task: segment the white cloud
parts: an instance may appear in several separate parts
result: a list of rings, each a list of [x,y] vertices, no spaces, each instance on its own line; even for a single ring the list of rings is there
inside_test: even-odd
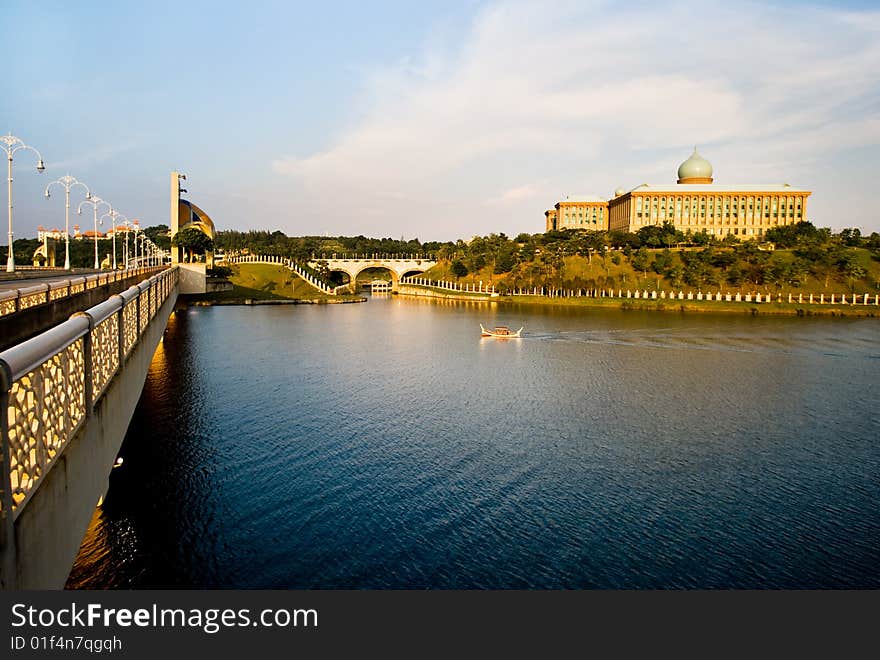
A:
[[[718,180],[748,183],[788,181],[794,185],[814,185],[811,204],[828,223],[869,199],[823,184],[823,164],[830,155],[879,143],[880,13],[702,3],[697,13],[691,4],[621,10],[611,5],[497,3],[479,14],[457,49],[437,46],[370,76],[356,122],[316,154],[278,157],[272,168],[299,184],[290,194],[295,212],[310,223],[288,230],[345,233],[418,236],[424,240],[453,238],[494,231],[541,231],[544,212],[565,190],[577,195],[588,189],[607,196],[618,185],[631,188],[645,181],[673,181],[675,169],[694,144],[714,163]]]
[[[84,167],[88,167],[105,162],[114,158],[119,155],[136,149],[143,145],[143,141],[139,138],[132,138],[119,143],[94,147],[85,153],[76,157],[64,159],[54,162],[50,161],[46,163],[47,171],[66,171],[72,168]]]
[[[537,183],[529,183],[511,188],[503,192],[499,195],[488,199],[485,203],[490,206],[508,206],[512,204],[516,205],[521,204],[525,201],[539,200],[543,197],[546,197],[548,193],[546,181]]]

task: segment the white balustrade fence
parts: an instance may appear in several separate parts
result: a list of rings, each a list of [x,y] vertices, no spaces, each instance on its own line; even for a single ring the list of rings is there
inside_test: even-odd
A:
[[[364,261],[362,260],[403,262],[408,261],[435,261],[436,259],[433,255],[409,253],[405,254],[373,253],[356,253],[352,254],[344,253],[334,253],[330,254],[312,255],[311,261],[316,261],[320,260],[329,261],[333,261],[337,260],[344,261]]]
[[[264,263],[281,265],[289,269],[298,275],[302,279],[317,289],[329,295],[337,295],[337,291],[340,287],[334,288],[303,268],[297,263],[289,258],[272,255],[243,255],[239,256],[227,256],[223,263]]]
[[[17,516],[69,442],[88,418],[149,324],[178,283],[178,270],[173,266],[85,311],[76,313],[67,321],[33,338],[0,353],[0,435],[2,439],[2,480],[0,484],[0,517]]]
[[[716,301],[758,303],[785,302],[795,304],[816,304],[869,305],[880,306],[880,294],[805,294],[759,293],[723,292],[681,291],[633,290],[593,288],[592,289],[550,288],[532,286],[534,287],[508,289],[507,295],[558,298],[574,298],[578,297],[631,299]],[[452,282],[418,277],[408,277],[401,280],[403,284],[468,294],[475,294],[493,297],[498,295],[494,285]]]
[[[490,284],[484,285],[481,281],[477,284],[452,282],[441,280],[434,280],[415,276],[400,279],[402,284],[422,286],[449,291],[457,292],[482,294],[491,296],[497,293],[494,285]]]

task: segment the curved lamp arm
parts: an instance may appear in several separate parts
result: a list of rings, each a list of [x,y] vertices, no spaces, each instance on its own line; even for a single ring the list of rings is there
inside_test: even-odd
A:
[[[107,205],[112,211],[112,206],[106,201],[96,196],[92,196],[91,198],[84,200],[78,205],[77,212],[78,215],[81,215],[83,205],[88,204],[92,206],[96,212],[99,205],[103,204]]]
[[[41,174],[45,169],[41,154],[37,149],[24,143],[21,139],[10,134],[4,136],[0,136],[0,147],[7,155],[8,159],[12,159],[13,155],[20,150],[32,150],[38,157],[37,169]]]
[[[63,187],[68,194],[77,184],[86,189],[86,200],[91,200],[91,192],[86,184],[69,175],[65,175],[51,182],[45,187],[44,195],[47,199],[50,198],[50,190],[51,186],[57,184]]]

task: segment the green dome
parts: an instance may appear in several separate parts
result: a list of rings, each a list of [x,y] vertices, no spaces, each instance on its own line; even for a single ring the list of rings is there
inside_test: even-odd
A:
[[[698,153],[696,147],[691,156],[678,167],[678,180],[683,180],[695,178],[712,178],[713,170],[711,164]]]

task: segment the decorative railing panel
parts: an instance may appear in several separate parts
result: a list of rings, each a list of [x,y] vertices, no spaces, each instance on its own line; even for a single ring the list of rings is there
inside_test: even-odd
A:
[[[101,396],[118,368],[119,362],[119,314],[113,314],[99,324],[91,331],[92,377],[92,397],[95,401]]]
[[[138,336],[137,313],[137,300],[133,299],[125,304],[123,311],[123,335],[124,349],[123,354],[127,357],[133,348],[137,341]]]
[[[149,322],[148,303],[148,297],[149,291],[142,289],[138,297],[139,319],[139,325],[138,334],[142,334]]]
[[[51,289],[49,293],[49,300],[54,301],[69,296],[68,285],[63,285]]]
[[[0,431],[3,473],[0,480],[0,517],[17,516],[62,452],[101,401],[113,379],[123,367],[122,359],[129,355],[147,327],[148,310],[154,303],[156,312],[172,293],[178,281],[178,272],[176,266],[153,276],[147,286],[133,287],[84,312],[76,313],[67,321],[29,340],[0,353]],[[144,304],[141,325],[137,323],[139,302]],[[155,297],[155,303],[146,301]]]
[[[22,294],[19,299],[19,309],[26,309],[37,306],[46,302],[46,289],[42,288],[41,290],[27,293],[28,294]]]
[[[0,316],[6,316],[4,315],[15,313],[17,304],[17,299],[15,296],[3,297],[5,298],[0,299]]]
[[[8,435],[9,478],[13,507],[20,507],[29,496],[40,477],[46,473],[85,418],[85,386],[84,339],[80,338],[50,357],[38,367],[13,382],[10,390],[7,415]]]

